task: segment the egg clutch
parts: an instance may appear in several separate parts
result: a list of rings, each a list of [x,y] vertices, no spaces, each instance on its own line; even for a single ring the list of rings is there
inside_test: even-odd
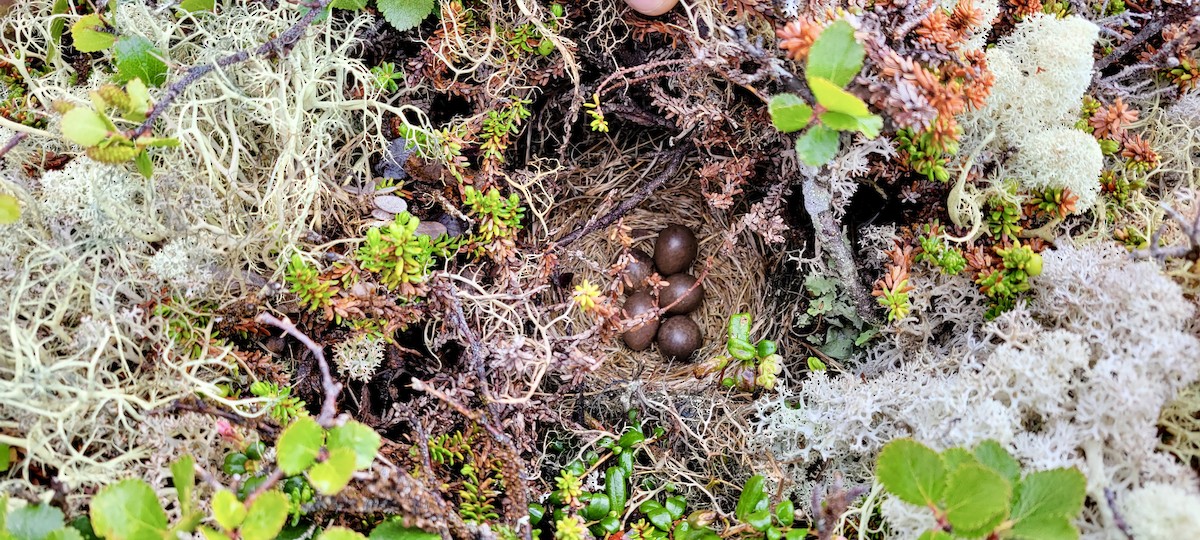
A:
[[[635,351],[645,351],[652,343],[656,343],[661,354],[666,360],[687,360],[703,345],[704,337],[701,329],[689,315],[701,305],[705,294],[704,286],[692,275],[687,273],[696,259],[698,251],[698,241],[693,231],[683,225],[670,225],[660,231],[655,243],[653,257],[638,249],[630,249],[627,253],[627,263],[619,275],[628,295],[621,314],[625,320],[638,320],[649,317],[624,333],[622,338],[626,346]],[[656,293],[649,280],[656,274],[664,277]],[[661,307],[665,317],[660,321],[657,314]]]

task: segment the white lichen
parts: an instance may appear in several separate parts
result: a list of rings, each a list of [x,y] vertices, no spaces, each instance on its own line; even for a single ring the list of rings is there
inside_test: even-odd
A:
[[[343,375],[350,379],[363,382],[368,381],[383,361],[385,343],[382,338],[366,334],[358,334],[334,346],[334,361]]]
[[[1193,353],[1200,344],[1187,325],[1195,310],[1178,286],[1149,262],[1133,262],[1121,248],[1111,245],[1086,248],[1062,246],[1044,253],[1044,272],[1035,278],[1031,304],[1006,313],[985,327],[985,335],[972,336],[969,330],[942,332],[964,334],[952,348],[932,347],[922,342],[886,341],[877,346],[892,352],[881,358],[902,357],[902,367],[878,366],[880,373],[869,378],[814,374],[798,388],[783,388],[778,399],[758,401],[758,418],[754,421],[755,443],[781,462],[793,462],[798,469],[822,462],[861,482],[870,479],[870,462],[881,447],[893,438],[911,436],[935,448],[973,445],[988,438],[1001,442],[1030,470],[1077,465],[1088,478],[1089,496],[1103,502],[1105,489],[1122,496],[1152,481],[1184,486],[1197,482],[1197,475],[1168,454],[1158,453],[1157,423],[1160,410],[1179,390],[1200,376],[1200,358]],[[1080,522],[1084,534],[1101,535],[1114,529],[1115,517],[1102,510]],[[918,522],[889,512],[897,503],[885,504],[885,515],[898,538],[911,537],[901,524]]]
[[[1171,540],[1192,537],[1200,530],[1200,495],[1176,485],[1153,482],[1128,494],[1118,503],[1124,518],[1135,538],[1139,540]]]

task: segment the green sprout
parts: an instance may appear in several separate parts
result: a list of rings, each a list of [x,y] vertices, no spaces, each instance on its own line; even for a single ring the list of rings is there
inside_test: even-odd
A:
[[[375,77],[375,84],[382,90],[389,92],[395,92],[399,90],[399,83],[405,79],[405,74],[401,71],[397,72],[394,62],[383,62],[378,66],[371,68],[371,72]]]
[[[420,221],[407,212],[402,212],[395,216],[394,221],[381,227],[374,227],[369,230],[363,243],[354,254],[364,270],[378,274],[381,283],[390,290],[400,289],[400,293],[411,296],[419,292],[418,287],[423,284],[433,263],[433,257],[436,247],[432,239],[427,235],[415,234]]]
[[[773,389],[782,370],[782,357],[777,350],[777,345],[773,340],[761,339],[755,344],[750,343],[750,330],[752,323],[752,315],[748,313],[738,313],[730,316],[727,329],[726,355],[720,355],[714,358],[702,368],[702,374],[721,372],[720,378],[722,386],[731,387],[736,386],[741,389],[749,391],[759,388],[769,390]]]

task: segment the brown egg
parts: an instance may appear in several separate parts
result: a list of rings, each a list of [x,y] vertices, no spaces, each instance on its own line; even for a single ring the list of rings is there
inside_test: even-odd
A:
[[[645,288],[647,278],[655,271],[653,258],[642,250],[638,249],[632,249],[629,253],[632,259],[624,268],[619,275],[625,286],[626,292],[633,292]]]
[[[703,337],[701,329],[692,319],[686,316],[674,316],[664,320],[660,326],[657,338],[657,344],[660,352],[666,360],[688,360],[703,344]]]
[[[655,243],[654,260],[660,274],[665,276],[685,271],[689,268],[697,256],[698,244],[696,237],[689,228],[679,225],[670,225],[661,231]]]
[[[642,351],[648,348],[653,341],[660,325],[656,317],[627,331],[621,336],[627,347],[635,351]],[[630,295],[624,304],[623,316],[626,320],[635,318],[645,313],[656,311],[657,306],[653,298],[648,292],[643,290]]]
[[[641,14],[649,16],[655,16],[663,14],[671,10],[678,2],[678,0],[625,0],[630,7]]]
[[[696,278],[687,273],[680,273],[669,276],[666,280],[668,284],[659,291],[659,305],[667,309],[666,314],[671,315],[687,314],[697,309],[700,305],[704,298],[705,292],[703,284],[697,284],[693,290],[692,285],[697,283]],[[675,303],[678,298],[679,302]]]

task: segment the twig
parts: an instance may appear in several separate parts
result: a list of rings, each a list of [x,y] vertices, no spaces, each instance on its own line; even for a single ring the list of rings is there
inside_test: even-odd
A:
[[[316,421],[325,428],[332,427],[336,413],[336,400],[342,388],[341,384],[334,381],[322,347],[314,342],[302,332],[288,319],[281,320],[268,313],[262,313],[256,318],[256,322],[269,324],[282,330],[305,345],[312,354],[316,357],[322,378],[322,387],[325,395],[320,414]]]
[[[1153,258],[1161,262],[1169,257],[1173,258],[1184,257],[1193,261],[1200,261],[1200,211],[1197,211],[1196,217],[1190,221],[1177,211],[1163,203],[1162,207],[1169,217],[1177,223],[1188,241],[1187,245],[1161,247],[1159,243],[1167,223],[1162,224],[1152,235],[1148,248],[1134,251],[1132,255],[1136,258]]]
[[[688,145],[683,145],[669,151],[670,159],[669,163],[660,174],[641,188],[631,197],[603,216],[569,233],[551,245],[548,251],[563,248],[585,236],[599,230],[606,228],[637,206],[647,198],[677,172],[683,160]]]
[[[247,60],[254,56],[265,56],[271,53],[285,50],[296,43],[316,17],[320,15],[333,0],[319,0],[306,4],[311,9],[299,21],[276,37],[251,50],[243,50],[217,60],[214,64],[195,66],[188,70],[182,78],[171,85],[159,100],[154,105],[146,120],[127,135],[131,139],[135,139],[148,133],[156,120],[187,87],[217,68],[224,68]]]
[[[1116,493],[1111,489],[1106,487],[1104,491],[1106,502],[1113,514],[1114,523],[1118,529],[1123,533],[1125,537],[1131,540],[1134,539],[1131,529],[1118,510],[1116,503]]]
[[[28,136],[28,132],[19,132],[12,136],[3,147],[0,147],[0,158],[2,158],[10,151],[18,145],[22,140]]]
[[[1098,75],[1106,68],[1114,62],[1120,59],[1150,38],[1158,33],[1169,19],[1168,16],[1149,20],[1136,35],[1118,47],[1109,54],[1094,63],[1093,71]]]

